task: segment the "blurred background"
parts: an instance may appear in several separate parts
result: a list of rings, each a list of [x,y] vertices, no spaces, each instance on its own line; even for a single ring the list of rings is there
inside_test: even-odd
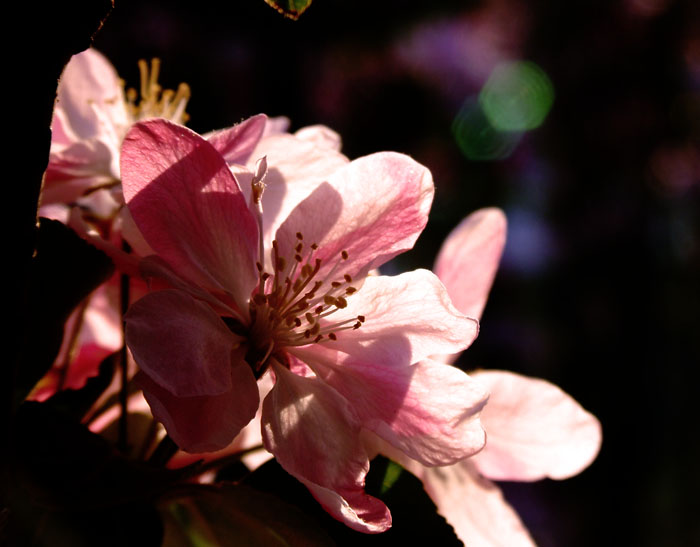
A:
[[[700,454],[697,369],[700,364],[700,149],[700,4],[694,0],[572,0],[568,2],[507,0],[407,2],[403,1],[359,2],[316,0],[297,22],[284,19],[261,0],[230,2],[118,1],[94,42],[130,86],[139,86],[137,59],[162,58],[161,84],[168,89],[186,81],[192,89],[189,126],[199,132],[225,127],[259,112],[290,117],[292,130],[311,124],[325,124],[342,134],[344,152],[351,158],[382,150],[402,151],[432,169],[437,190],[429,224],[414,250],[389,264],[388,272],[430,266],[444,237],[467,213],[485,206],[501,206],[509,220],[508,245],[483,318],[480,337],[459,362],[465,368],[505,369],[547,379],[567,391],[602,421],[604,440],[599,458],[582,475],[563,482],[501,484],[539,545],[700,545],[700,521],[697,516]]]

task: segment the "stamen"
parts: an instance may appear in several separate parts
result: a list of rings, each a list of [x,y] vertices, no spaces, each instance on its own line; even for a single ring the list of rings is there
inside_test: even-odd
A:
[[[132,88],[126,89],[126,105],[133,122],[155,117],[162,117],[181,124],[185,123],[188,118],[185,109],[191,94],[189,86],[182,82],[175,91],[168,89],[164,91],[158,83],[158,79],[160,71],[160,62],[159,58],[153,58],[150,65],[143,59],[138,62],[140,77],[140,102],[138,92]]]

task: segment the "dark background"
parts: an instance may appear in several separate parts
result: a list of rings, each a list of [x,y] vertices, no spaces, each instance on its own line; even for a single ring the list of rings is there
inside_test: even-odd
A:
[[[700,153],[698,149],[700,102],[700,5],[692,0],[555,1],[437,1],[429,2],[316,0],[298,22],[287,21],[260,0],[229,2],[139,1],[117,2],[94,45],[108,56],[129,86],[138,86],[137,59],[162,58],[161,85],[174,89],[183,80],[192,88],[189,126],[200,132],[227,126],[258,112],[289,116],[293,129],[321,122],[341,133],[344,152],[351,158],[386,149],[407,153],[432,170],[437,190],[429,224],[413,252],[399,257],[388,269],[429,267],[442,240],[467,213],[484,206],[503,207],[509,219],[509,242],[483,318],[480,337],[459,362],[466,368],[506,369],[547,379],[567,391],[602,421],[604,440],[599,458],[583,474],[563,482],[501,485],[539,545],[700,545],[697,493],[700,484],[696,369],[700,364],[700,238]],[[496,159],[476,160],[465,156],[451,127],[464,103],[476,96],[497,62],[526,59],[537,64],[550,78],[556,98],[542,126],[524,134]]]

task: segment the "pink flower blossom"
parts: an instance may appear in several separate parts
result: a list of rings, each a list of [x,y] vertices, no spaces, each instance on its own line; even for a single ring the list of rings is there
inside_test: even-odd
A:
[[[88,49],[72,57],[63,72],[59,82],[52,124],[52,138],[49,164],[46,173],[41,204],[72,203],[92,189],[116,185],[119,180],[119,152],[123,138],[131,125],[139,120],[154,117],[164,117],[181,124],[186,120],[185,108],[189,95],[189,88],[183,83],[176,93],[170,90],[162,91],[158,83],[159,62],[155,59],[149,67],[144,60],[139,63],[141,74],[140,101],[136,102],[139,94],[132,89],[125,93],[123,84],[114,68],[105,57],[94,49]]]
[[[154,59],[150,65],[140,60],[141,90],[124,90],[124,84],[109,61],[93,48],[72,57],[63,72],[58,86],[53,118],[50,157],[41,198],[40,215],[59,220],[75,229],[80,235],[110,255],[121,270],[131,273],[133,260],[121,251],[122,241],[126,239],[135,255],[144,256],[153,252],[143,238],[125,209],[120,182],[119,157],[122,142],[130,126],[137,121],[153,117],[164,117],[181,124],[187,119],[185,108],[189,95],[187,84],[181,84],[177,91],[162,90],[158,83],[159,61]],[[99,363],[108,355],[123,347],[119,286],[119,276],[115,277],[100,287],[72,313],[66,325],[62,347],[50,371],[33,390],[30,398],[43,400],[62,388],[81,388],[88,378],[96,374]],[[280,121],[268,124],[265,116],[259,115],[233,127],[211,133],[209,137],[233,160],[245,159],[270,124],[273,131]],[[144,294],[145,289],[139,280],[132,279],[129,286],[132,296]]]
[[[156,255],[142,260],[142,274],[167,280],[173,288],[152,292],[131,306],[127,316],[127,342],[141,370],[140,381],[153,412],[179,446],[190,453],[224,448],[255,415],[260,401],[256,381],[268,373],[275,381],[261,408],[263,444],[288,472],[300,480],[331,515],[362,532],[382,532],[392,524],[385,504],[363,492],[369,462],[363,434],[368,430],[424,465],[449,465],[479,451],[485,439],[477,416],[486,400],[485,390],[458,369],[426,359],[430,355],[465,349],[477,335],[477,323],[454,309],[442,284],[430,271],[420,270],[392,277],[367,274],[412,245],[424,227],[434,191],[430,171],[402,154],[384,152],[351,161],[337,151],[339,138],[324,127],[309,128],[295,135],[273,134],[260,139],[250,157],[263,159],[247,165],[228,165],[220,144],[164,120],[138,122],[128,133],[122,149],[121,172],[125,198],[137,227]]]
[[[454,528],[458,536],[469,546],[501,546],[505,547],[533,545],[531,537],[515,512],[504,499],[499,488],[491,480],[532,481],[544,478],[564,479],[582,472],[595,458],[601,445],[601,428],[598,420],[558,387],[546,381],[503,371],[484,371],[474,371],[470,376],[485,386],[490,393],[489,401],[481,413],[481,420],[488,436],[484,450],[474,456],[447,467],[426,467],[387,447],[379,449],[401,463],[419,477],[441,513]],[[447,238],[436,260],[435,271],[445,285],[455,306],[467,316],[480,318],[497,268],[505,241],[506,221],[502,211],[495,209],[484,209],[471,214]],[[451,362],[457,355],[444,358]]]

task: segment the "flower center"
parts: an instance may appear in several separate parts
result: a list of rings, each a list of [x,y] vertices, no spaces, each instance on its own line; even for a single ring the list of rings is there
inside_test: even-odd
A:
[[[342,250],[330,271],[321,278],[319,274],[323,260],[315,256],[318,246],[315,242],[307,246],[301,232],[296,233],[296,244],[290,257],[281,256],[278,242],[273,240],[270,255],[272,272],[265,271],[262,238],[262,209],[261,202],[267,165],[264,158],[258,162],[253,180],[252,204],[257,214],[260,242],[260,261],[256,265],[259,275],[258,284],[249,302],[251,325],[248,333],[251,346],[247,357],[256,374],[264,372],[268,358],[282,348],[335,341],[341,331],[360,328],[365,321],[364,315],[334,321],[328,317],[348,306],[347,299],[357,291],[350,274],[336,275],[337,270],[349,257],[348,251]],[[277,361],[284,362],[284,358],[281,354]]]
[[[175,91],[169,89],[163,90],[157,81],[160,69],[160,59],[153,58],[149,67],[147,62],[143,59],[139,61],[140,81],[140,98],[136,89],[130,87],[126,92],[126,106],[133,123],[149,118],[161,117],[182,125],[190,118],[184,110],[190,97],[190,87],[182,82]]]

